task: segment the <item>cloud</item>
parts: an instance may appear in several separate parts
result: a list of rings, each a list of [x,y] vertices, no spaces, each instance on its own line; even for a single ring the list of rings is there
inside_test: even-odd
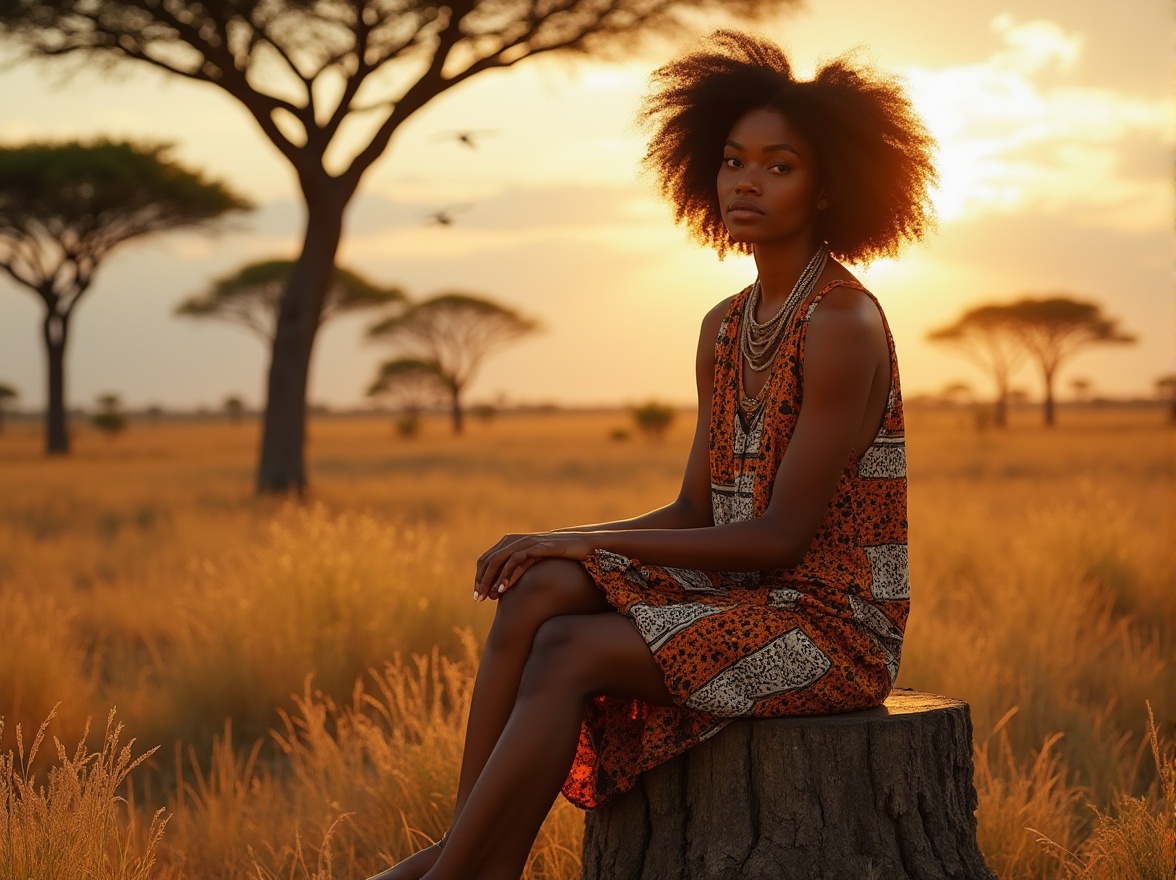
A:
[[[1062,72],[1072,71],[1080,56],[1086,39],[1083,34],[1067,34],[1063,28],[1051,21],[1037,20],[1019,24],[1010,13],[1002,13],[991,22],[991,29],[1003,38],[1005,46],[992,57],[996,65],[1028,76],[1055,66]]]
[[[1139,229],[1151,227],[1170,213],[1167,189],[1156,186],[1153,176],[1134,173],[1140,157],[1165,152],[1173,125],[1169,101],[1134,98],[1109,88],[1071,85],[1069,81],[1080,60],[1086,38],[1043,20],[1019,22],[1007,14],[996,17],[991,26],[1001,45],[984,62],[932,70],[919,68],[908,72],[913,98],[940,143],[941,186],[935,201],[944,222],[981,214],[1063,210],[1083,215],[1091,224]]]

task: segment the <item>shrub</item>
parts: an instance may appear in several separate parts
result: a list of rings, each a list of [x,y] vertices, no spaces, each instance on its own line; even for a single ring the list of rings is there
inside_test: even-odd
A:
[[[675,411],[672,407],[653,401],[651,401],[641,406],[633,409],[633,416],[640,431],[652,440],[661,440],[672,423],[675,416]]]

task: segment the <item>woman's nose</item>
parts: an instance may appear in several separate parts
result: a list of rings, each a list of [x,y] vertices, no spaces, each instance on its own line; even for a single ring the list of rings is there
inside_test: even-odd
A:
[[[735,183],[734,190],[736,194],[751,194],[759,192],[759,184],[757,179],[752,175],[744,172]]]

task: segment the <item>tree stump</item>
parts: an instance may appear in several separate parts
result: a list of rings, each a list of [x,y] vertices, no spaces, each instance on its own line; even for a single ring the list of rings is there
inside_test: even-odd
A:
[[[645,774],[634,789],[586,816],[582,880],[884,880],[996,880],[977,846],[971,720],[967,703],[935,695],[896,689],[880,708],[838,715],[738,721],[685,754]]]

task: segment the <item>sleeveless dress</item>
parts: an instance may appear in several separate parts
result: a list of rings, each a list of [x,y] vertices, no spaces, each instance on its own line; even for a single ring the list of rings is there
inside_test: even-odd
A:
[[[884,701],[897,675],[909,603],[904,422],[893,338],[886,325],[891,369],[891,393],[879,432],[864,454],[851,453],[818,531],[802,562],[794,568],[751,572],[713,572],[650,565],[604,550],[595,550],[583,564],[614,608],[628,616],[650,647],[676,705],[658,706],[635,700],[603,696],[591,701],[583,722],[575,760],[562,790],[566,798],[588,810],[631,788],[641,773],[707,739],[735,718],[837,713],[872,707]],[[781,343],[755,415],[747,418],[738,403],[742,393],[739,325],[751,288],[734,298],[716,339],[714,391],[710,421],[710,466],[713,521],[718,525],[760,517],[768,506],[772,484],[795,427],[802,402],[804,346],[810,317],[822,297],[836,286],[849,286],[874,297],[855,283],[835,280],[801,303]]]

